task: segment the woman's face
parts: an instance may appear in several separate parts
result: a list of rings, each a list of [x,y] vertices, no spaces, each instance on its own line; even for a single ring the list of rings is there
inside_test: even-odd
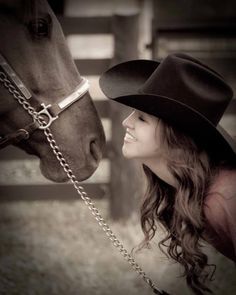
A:
[[[126,132],[124,139],[124,143],[122,149],[123,155],[127,158],[134,158],[139,160],[143,164],[149,167],[157,176],[170,185],[177,188],[177,183],[175,179],[169,170],[168,166],[169,158],[167,154],[166,149],[164,146],[161,134],[162,122],[158,118],[137,110],[134,110],[123,122]]]
[[[162,152],[161,147],[160,122],[158,118],[145,113],[138,110],[134,110],[123,122],[126,132],[124,139],[124,143],[122,149],[123,155],[128,158],[135,158],[139,160],[144,164],[155,158],[156,159],[161,156]]]

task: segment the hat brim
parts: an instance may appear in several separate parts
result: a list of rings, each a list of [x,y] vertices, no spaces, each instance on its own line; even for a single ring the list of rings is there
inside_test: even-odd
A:
[[[168,97],[156,95],[139,93],[140,89],[146,81],[160,64],[158,61],[142,60],[131,60],[117,65],[105,72],[100,79],[100,86],[105,95],[110,99],[133,108],[140,110],[149,114],[160,118],[190,135],[207,150],[208,150],[218,158],[223,154],[225,157],[236,160],[236,143],[228,133],[219,125],[216,127],[205,117],[198,112],[186,105]]]

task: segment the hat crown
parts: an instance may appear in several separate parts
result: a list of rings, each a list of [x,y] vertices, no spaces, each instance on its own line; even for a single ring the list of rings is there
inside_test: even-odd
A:
[[[225,82],[222,76],[199,61],[187,55],[179,53],[180,54],[172,54],[166,57],[160,64],[139,90],[139,93],[163,96],[185,105],[199,113],[210,121],[216,126],[220,120],[233,95],[233,91]]]

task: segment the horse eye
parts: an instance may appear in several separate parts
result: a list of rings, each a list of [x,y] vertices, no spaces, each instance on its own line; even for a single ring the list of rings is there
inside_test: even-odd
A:
[[[48,15],[48,17],[42,18],[38,18],[33,20],[28,23],[28,29],[30,33],[33,38],[41,39],[46,37],[50,37],[51,29],[51,19]]]

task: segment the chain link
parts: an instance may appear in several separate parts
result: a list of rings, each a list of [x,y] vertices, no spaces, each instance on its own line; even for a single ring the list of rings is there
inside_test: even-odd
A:
[[[49,128],[45,128],[43,131],[49,143],[52,150],[66,174],[72,184],[80,197],[84,202],[89,209],[96,220],[107,236],[122,255],[124,258],[132,267],[152,289],[156,294],[163,294],[161,290],[158,289],[150,278],[146,274],[139,265],[124,247],[99,212],[99,211],[95,206],[91,199],[87,194],[83,187],[79,183],[66,160],[63,156]],[[41,125],[45,125],[46,123],[43,118],[39,116],[35,109],[26,100],[15,87],[10,80],[9,80],[4,72],[0,72],[0,80],[3,84],[13,96],[33,118],[35,120]]]

